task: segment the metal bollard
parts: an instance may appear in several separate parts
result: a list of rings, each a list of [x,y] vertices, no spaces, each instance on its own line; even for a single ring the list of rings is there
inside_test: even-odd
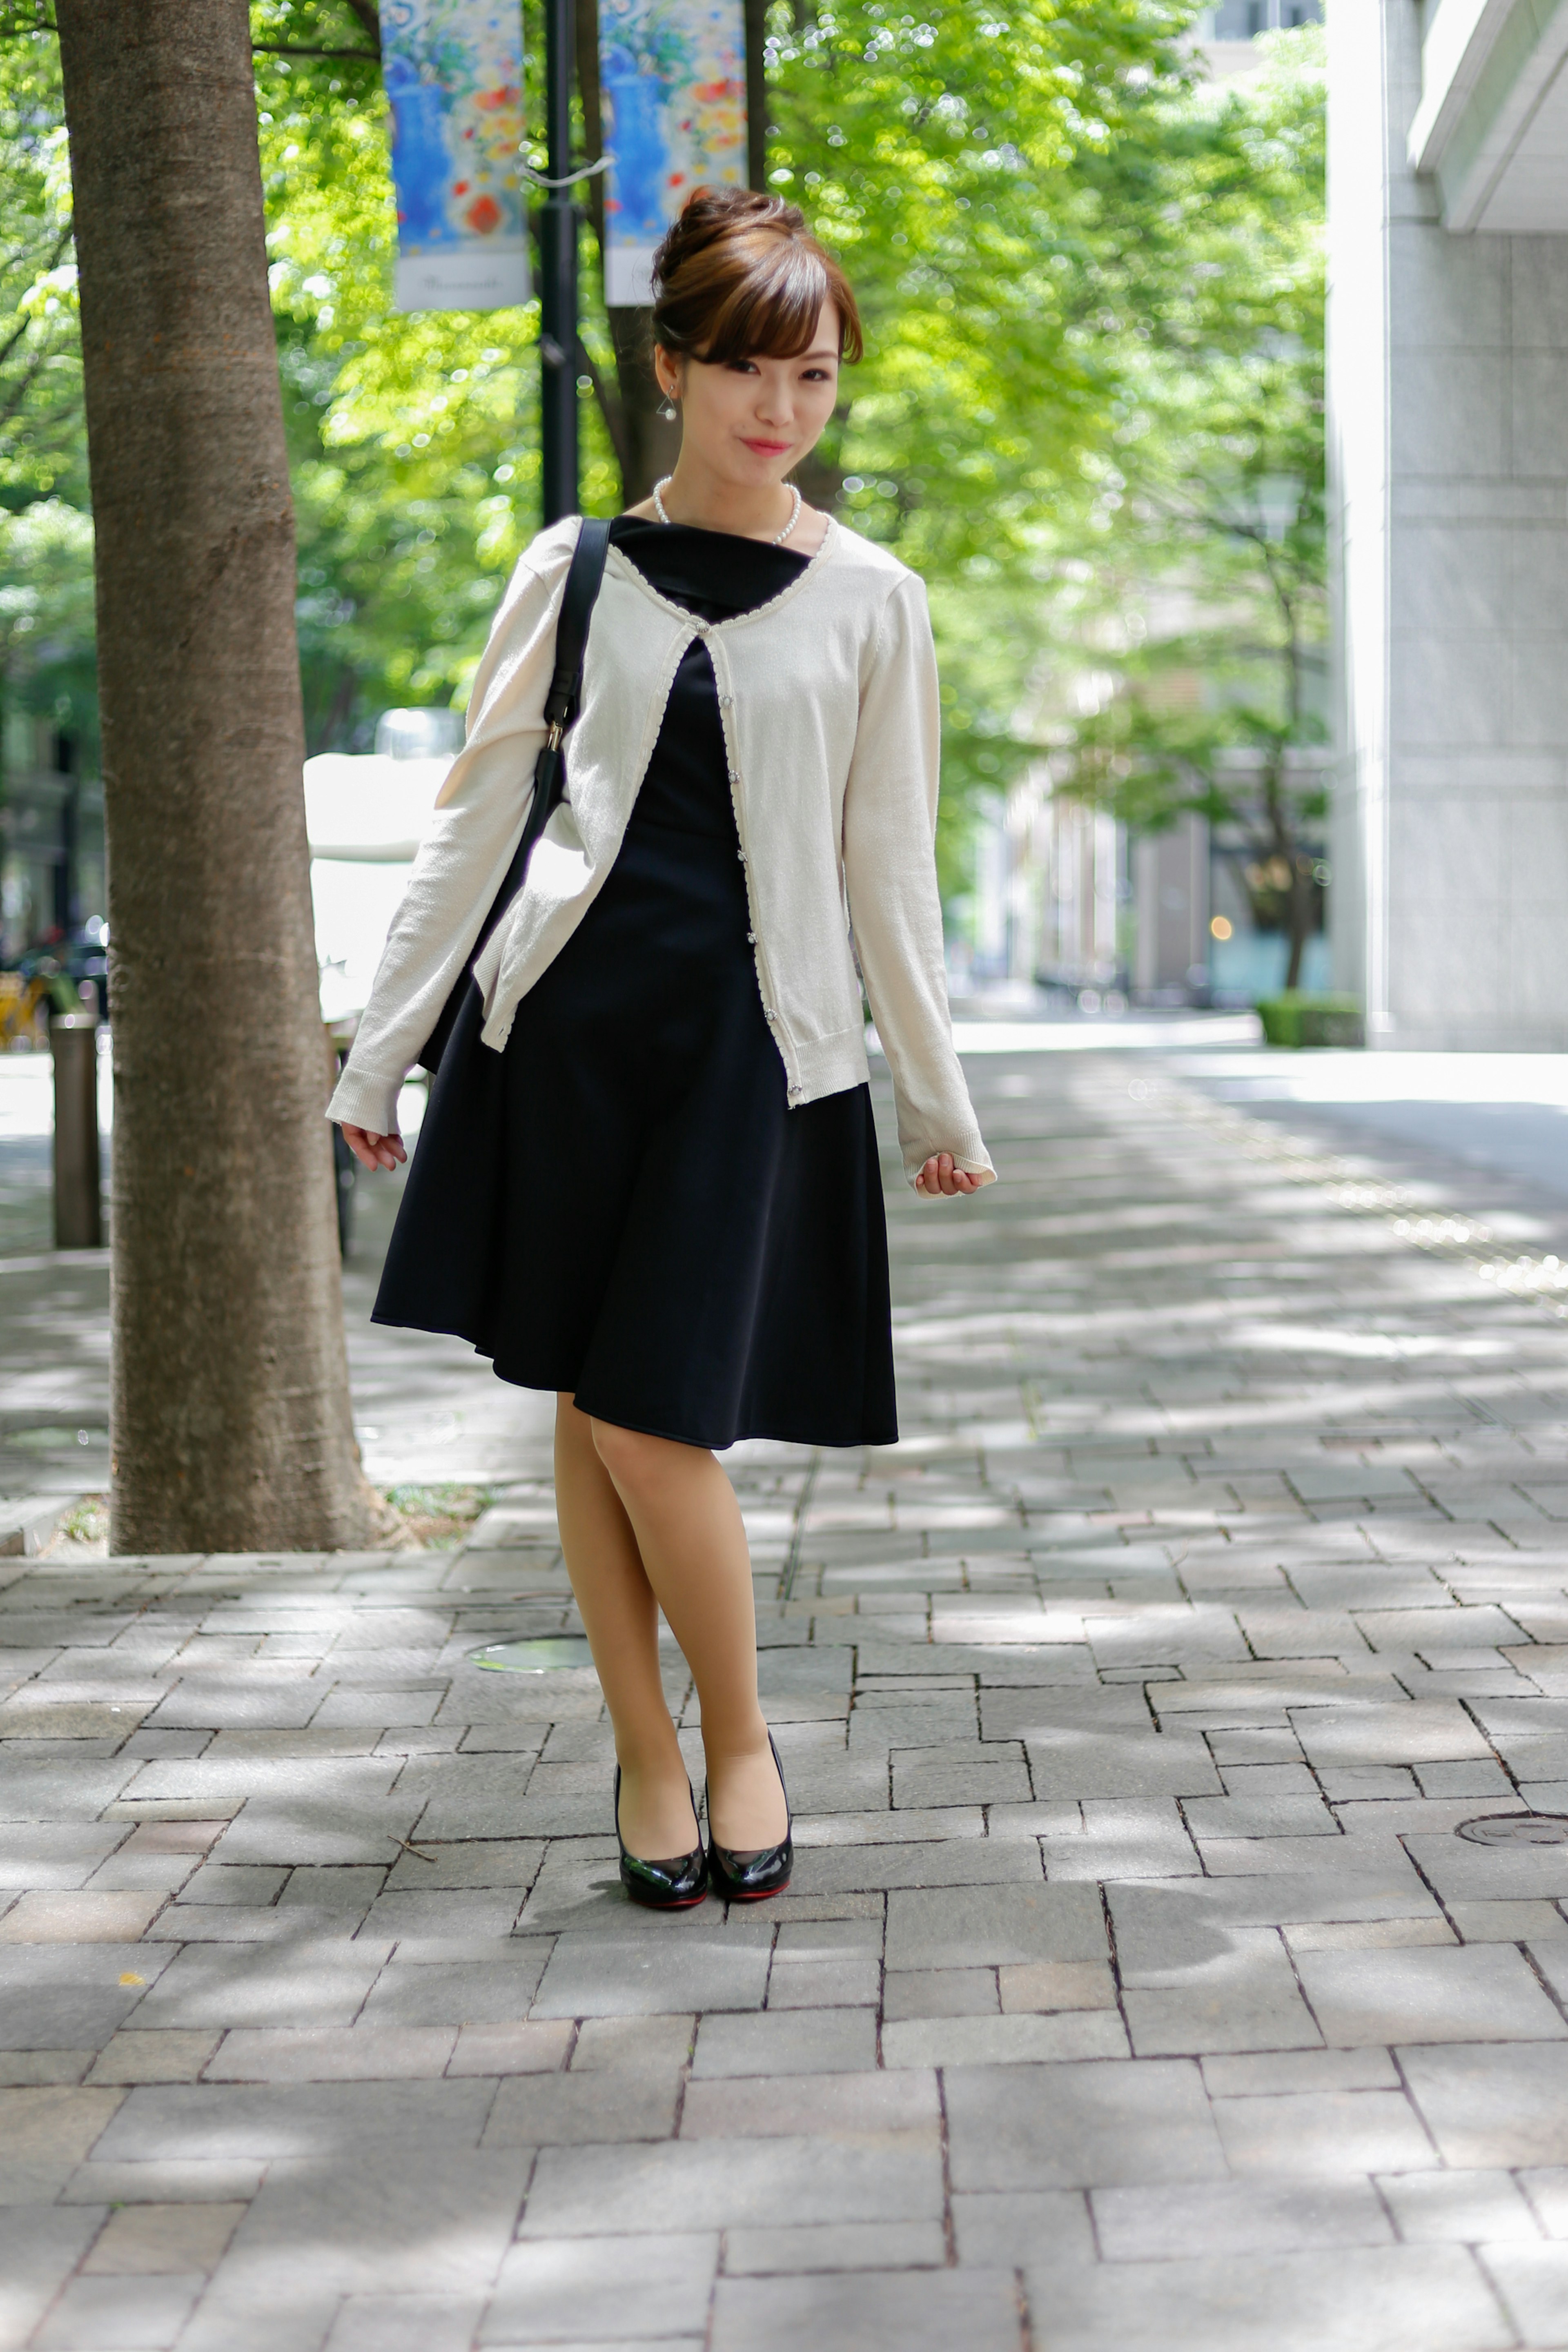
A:
[[[50,1023],[55,1107],[53,1159],[55,1247],[58,1248],[97,1248],[102,1245],[100,1146],[98,1116],[98,1016],[95,1003],[84,1003],[81,1012],[55,1016]]]

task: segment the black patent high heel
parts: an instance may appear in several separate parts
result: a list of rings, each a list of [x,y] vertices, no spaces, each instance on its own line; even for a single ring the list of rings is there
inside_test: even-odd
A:
[[[710,1890],[710,1873],[693,1793],[689,1783],[698,1842],[695,1851],[682,1856],[649,1861],[629,1853],[619,1831],[619,1805],[622,1774],[617,1762],[614,1788],[615,1820],[619,1854],[619,1878],[631,1899],[647,1907],[667,1909],[692,1907],[705,1899]]]
[[[786,1832],[783,1842],[767,1849],[739,1851],[723,1847],[710,1836],[708,1849],[709,1874],[712,1890],[728,1901],[752,1901],[775,1894],[788,1885],[793,1871],[793,1821],[781,1759],[770,1730],[769,1743],[784,1796],[786,1810]]]

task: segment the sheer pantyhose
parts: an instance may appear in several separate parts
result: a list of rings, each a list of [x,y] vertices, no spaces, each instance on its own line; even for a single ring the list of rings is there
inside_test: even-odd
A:
[[[710,1796],[710,1830],[721,1845],[755,1850],[782,1841],[787,1826],[784,1803],[757,1694],[754,1605],[748,1549],[739,1506],[728,1476],[710,1451],[589,1419],[564,1393],[558,1396],[554,1454],[557,1508],[565,1559],[612,1721],[623,1778],[620,1830],[629,1851],[652,1859],[688,1853],[696,1842],[686,1773],[660,1677],[657,1632],[661,1609],[697,1683]]]

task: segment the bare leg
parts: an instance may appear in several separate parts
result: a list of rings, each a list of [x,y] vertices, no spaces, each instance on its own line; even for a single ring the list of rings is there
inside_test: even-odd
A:
[[[646,1578],[692,1670],[701,1704],[701,1726],[709,1777],[710,1832],[721,1844],[744,1851],[767,1847],[784,1839],[786,1809],[757,1695],[755,1617],[749,1554],[740,1507],[729,1478],[710,1451],[594,1421],[594,1442],[625,1511]]]
[[[615,1731],[617,1758],[622,1768],[621,1832],[630,1852],[646,1859],[665,1859],[689,1853],[698,1842],[687,1772],[660,1682],[657,1633],[658,1606],[626,1511],[593,1442],[593,1425],[565,1393],[557,1402],[554,1454],[557,1511],[564,1556]]]

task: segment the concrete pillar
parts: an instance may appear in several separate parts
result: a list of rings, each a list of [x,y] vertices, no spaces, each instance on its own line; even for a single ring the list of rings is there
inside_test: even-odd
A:
[[[1443,224],[1437,183],[1411,170],[1405,144],[1421,100],[1421,12],[1415,0],[1335,0],[1330,10],[1330,318],[1331,520],[1338,553],[1338,704],[1331,913],[1336,983],[1363,997],[1372,1045],[1466,1048],[1568,1048],[1568,235],[1459,233]]]

